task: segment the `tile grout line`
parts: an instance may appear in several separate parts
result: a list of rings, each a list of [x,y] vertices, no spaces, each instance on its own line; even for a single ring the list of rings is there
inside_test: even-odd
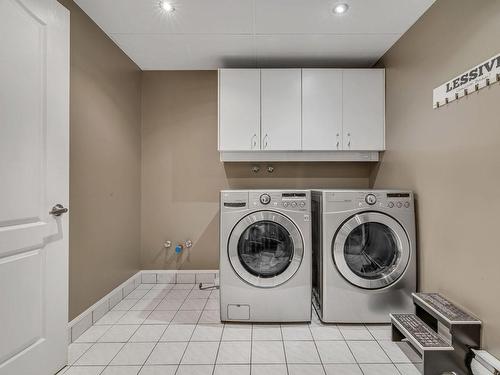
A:
[[[285,345],[285,342],[283,333],[282,324],[279,324],[280,330],[281,340],[283,348],[285,359],[285,363],[287,375],[289,375],[288,361],[287,356]]]
[[[326,375],[326,369],[324,365],[323,361],[315,340],[310,326],[312,324],[307,324],[307,325],[313,341],[318,357],[320,361],[321,367],[323,370],[323,374]]]

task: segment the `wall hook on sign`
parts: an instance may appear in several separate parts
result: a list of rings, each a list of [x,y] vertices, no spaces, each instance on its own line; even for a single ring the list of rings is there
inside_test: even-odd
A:
[[[470,69],[466,71],[462,74],[434,89],[433,94],[433,108],[439,108],[463,97],[468,95],[473,92],[478,91],[485,87],[491,87],[492,84],[500,82],[500,54],[497,55]]]

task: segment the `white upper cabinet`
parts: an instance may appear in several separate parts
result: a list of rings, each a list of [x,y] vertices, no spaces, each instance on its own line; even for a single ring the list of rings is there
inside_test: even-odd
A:
[[[301,69],[261,69],[261,149],[265,151],[272,150],[281,150],[286,151],[301,150]]]
[[[344,150],[375,151],[385,150],[385,73],[383,69],[353,69],[343,71],[343,145]]]
[[[302,74],[302,150],[318,151],[333,150],[342,150],[342,70],[338,69],[303,69]]]
[[[224,151],[245,151],[260,150],[260,70],[256,69],[224,69],[219,71],[219,150]]]
[[[381,69],[220,69],[219,74],[219,149],[223,161],[378,161],[378,151],[385,150],[385,71]]]

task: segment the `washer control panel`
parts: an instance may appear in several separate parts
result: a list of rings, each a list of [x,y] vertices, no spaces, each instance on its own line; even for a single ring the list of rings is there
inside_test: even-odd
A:
[[[250,207],[256,207],[277,208],[295,211],[308,211],[310,208],[309,200],[311,195],[306,191],[275,191],[261,192],[253,191],[249,193]]]
[[[403,209],[410,209],[413,205],[413,195],[409,192],[384,192],[374,191],[370,192],[368,191],[366,192],[360,192],[356,198],[359,207],[374,208]]]

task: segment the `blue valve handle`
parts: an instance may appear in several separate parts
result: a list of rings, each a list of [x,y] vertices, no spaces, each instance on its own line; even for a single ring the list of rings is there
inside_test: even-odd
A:
[[[182,252],[182,248],[184,248],[180,245],[177,245],[175,248],[175,252],[178,254]]]

